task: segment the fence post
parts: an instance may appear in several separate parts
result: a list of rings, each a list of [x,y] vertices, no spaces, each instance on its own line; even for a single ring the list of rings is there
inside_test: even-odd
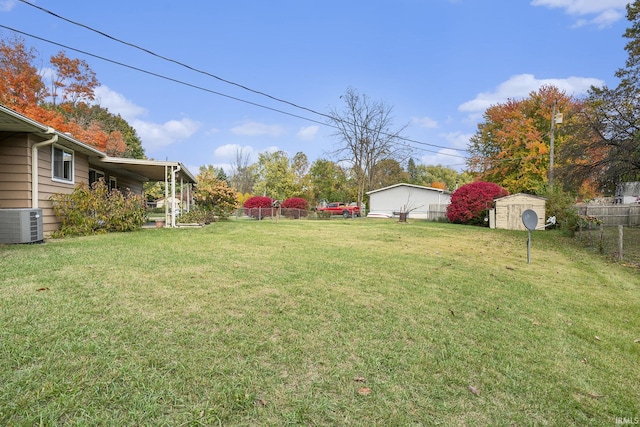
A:
[[[622,225],[618,225],[618,261],[621,262],[623,261],[623,236],[624,234]]]
[[[600,227],[599,229],[600,233],[599,246],[599,251],[601,254],[604,253],[604,224],[602,223],[600,223]]]

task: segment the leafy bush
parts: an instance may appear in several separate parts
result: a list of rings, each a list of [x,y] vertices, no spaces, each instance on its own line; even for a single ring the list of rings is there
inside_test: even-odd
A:
[[[332,215],[330,211],[316,211],[316,215],[318,219],[330,219]]]
[[[281,206],[282,208],[306,210],[308,205],[308,202],[303,198],[299,198],[295,197],[297,198],[289,198],[284,201]]]
[[[484,225],[484,220],[495,199],[508,195],[508,191],[502,187],[494,183],[479,181],[463,185],[451,195],[451,202],[447,209],[447,218],[453,223]]]
[[[200,172],[198,176],[198,183],[194,192],[194,198],[203,211],[211,211],[216,216],[223,218],[227,218],[234,210],[238,206],[237,194],[235,190],[228,186],[226,181],[218,179],[214,174],[215,170],[205,169]],[[205,214],[205,218],[211,216]]]
[[[245,201],[243,207],[245,211],[245,215],[255,218],[259,220],[272,215],[272,205],[273,201],[270,197],[260,196],[253,196]]]
[[[308,202],[303,198],[288,198],[283,202],[281,206],[283,215],[288,218],[292,218],[297,219],[302,216],[307,217],[307,210]]]
[[[50,197],[55,215],[60,219],[60,227],[52,236],[59,237],[77,235],[87,235],[107,232],[132,231],[140,228],[146,219],[145,199],[141,196],[133,194],[127,190],[124,194],[117,190],[109,190],[103,180],[99,180],[90,187],[85,183],[79,183],[71,194],[56,193]]]
[[[216,221],[216,216],[214,211],[200,205],[196,205],[191,207],[189,211],[183,214],[179,217],[179,221],[184,224],[192,223],[203,224],[209,224]]]
[[[572,236],[578,227],[580,219],[575,206],[575,196],[569,193],[564,192],[556,187],[552,190],[547,190],[542,194],[546,199],[546,217],[556,216],[556,223],[555,227],[560,229],[565,234]]]

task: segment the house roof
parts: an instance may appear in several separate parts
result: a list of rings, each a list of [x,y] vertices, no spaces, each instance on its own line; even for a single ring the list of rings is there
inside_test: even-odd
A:
[[[48,138],[55,134],[58,138],[57,144],[82,153],[93,159],[95,163],[100,163],[107,169],[126,176],[132,176],[140,180],[159,181],[164,181],[170,167],[179,168],[179,178],[188,183],[197,183],[196,178],[179,162],[145,160],[111,157],[96,148],[76,139],[72,135],[60,132],[6,107],[0,104],[0,131],[26,133],[34,134],[44,138]]]
[[[451,194],[450,191],[438,188],[422,186],[413,184],[404,183],[396,184],[382,188],[370,191],[366,193],[368,195],[379,192],[402,186],[408,187],[425,190],[429,190],[438,192],[446,194]]]
[[[545,197],[535,196],[533,194],[521,193],[517,193],[513,194],[510,194],[507,196],[500,197],[496,199],[493,200],[494,203],[499,201],[503,201],[517,197],[523,197],[521,196],[527,197],[531,199],[536,199],[541,200],[546,202],[547,200]]]
[[[171,167],[175,168],[179,168],[179,177],[188,183],[197,183],[196,179],[181,162],[146,160],[110,157],[107,156],[100,159],[101,163],[106,165],[111,169],[126,174],[135,174],[146,177],[151,181],[164,181],[167,174]]]
[[[70,134],[60,132],[48,126],[42,124],[0,104],[0,131],[15,132],[21,132],[35,134],[47,139],[54,135],[58,135],[58,140],[57,144],[79,151],[90,156],[106,156],[106,154],[93,147],[73,138]]]
[[[525,193],[517,193],[505,196],[495,199],[494,202],[496,201],[503,200],[516,197],[517,196],[525,196],[531,198],[533,198],[546,201],[547,199],[543,197],[529,194]]]

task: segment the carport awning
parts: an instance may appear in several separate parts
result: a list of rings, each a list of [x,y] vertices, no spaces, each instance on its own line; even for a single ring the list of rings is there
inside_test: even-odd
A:
[[[107,167],[112,170],[125,174],[133,174],[146,178],[150,181],[159,181],[164,182],[168,173],[172,170],[179,169],[177,179],[187,183],[197,183],[196,178],[189,172],[187,168],[179,162],[147,160],[134,159],[110,157],[106,157],[98,159]]]

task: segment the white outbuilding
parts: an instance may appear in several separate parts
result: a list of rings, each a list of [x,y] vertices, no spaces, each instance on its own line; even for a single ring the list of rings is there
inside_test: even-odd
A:
[[[451,192],[442,189],[403,183],[393,185],[365,193],[369,196],[369,211],[372,216],[379,216],[400,217],[400,213],[407,213],[408,218],[434,220],[446,216],[446,207],[450,202]]]

